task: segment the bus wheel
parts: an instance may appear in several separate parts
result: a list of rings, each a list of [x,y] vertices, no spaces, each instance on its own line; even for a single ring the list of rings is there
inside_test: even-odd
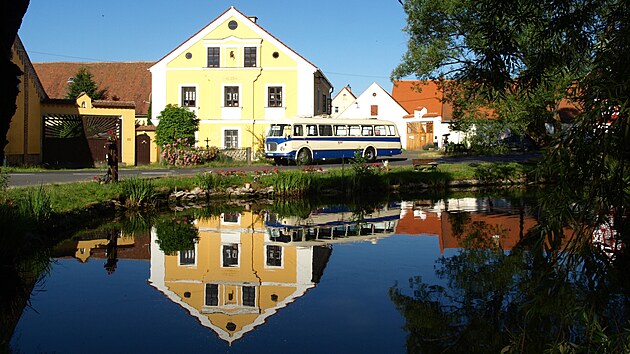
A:
[[[371,147],[370,147],[366,149],[363,155],[363,156],[367,162],[374,162],[376,159],[376,155],[375,150]]]
[[[304,148],[298,152],[296,159],[296,164],[299,165],[310,165],[312,161],[311,157],[310,152],[308,149]]]

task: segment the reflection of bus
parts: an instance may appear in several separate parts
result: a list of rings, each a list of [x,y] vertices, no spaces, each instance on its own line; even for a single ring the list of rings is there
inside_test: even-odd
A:
[[[351,211],[325,208],[314,210],[307,218],[291,217],[280,218],[272,213],[268,214],[265,224],[269,239],[273,242],[300,244],[310,244],[333,243],[364,240],[375,241],[382,237],[388,236],[394,233],[400,217],[400,205],[390,205],[359,216]]]
[[[265,139],[265,157],[273,158],[276,164],[285,164],[289,162],[295,162],[299,164],[310,164],[313,160],[322,159],[329,159],[352,158],[357,151],[369,162],[375,161],[378,156],[391,156],[401,154],[402,148],[399,134],[394,123],[388,121],[373,119],[356,119],[352,120],[322,119],[305,118],[285,121],[285,122],[272,124]]]

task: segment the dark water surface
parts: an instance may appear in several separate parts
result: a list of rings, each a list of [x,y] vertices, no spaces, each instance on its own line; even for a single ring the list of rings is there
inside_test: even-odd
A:
[[[474,267],[470,282],[476,282],[475,275],[483,271],[478,265],[497,265],[537,222],[525,205],[497,197],[491,198],[454,198],[434,201],[412,200],[358,210],[344,205],[318,207],[296,216],[265,209],[238,208],[203,216],[183,213],[171,214],[151,220],[144,230],[127,231],[112,227],[81,235],[59,246],[50,271],[36,286],[13,334],[10,345],[15,352],[26,353],[205,353],[220,352],[249,353],[266,352],[367,353],[434,352],[461,352],[455,342],[465,345],[470,335],[461,323],[475,320],[476,311],[456,312],[444,309],[475,307],[475,301],[463,305],[472,293],[460,281]],[[480,263],[466,265],[464,246],[469,244],[466,234],[474,234],[473,246],[485,257]],[[470,352],[484,352],[483,340],[496,340],[479,332]],[[515,294],[503,297],[501,314],[506,314],[511,299],[526,291],[517,289]],[[504,342],[489,344],[489,353],[510,343],[504,334],[497,336]],[[433,297],[438,289],[450,289],[450,296]],[[443,260],[459,259],[462,263],[455,267],[445,265]],[[435,345],[433,337],[451,341],[441,346]],[[487,297],[482,289],[475,289],[476,299]],[[181,235],[191,233],[193,243]],[[507,321],[496,328],[510,328]]]

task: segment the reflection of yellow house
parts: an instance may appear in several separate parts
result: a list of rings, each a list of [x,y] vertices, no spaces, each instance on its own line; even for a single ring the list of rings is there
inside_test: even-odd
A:
[[[232,7],[168,54],[151,67],[152,81],[153,122],[159,124],[156,118],[167,104],[175,104],[195,112],[200,121],[197,143],[203,147],[207,138],[212,145],[222,148],[243,148],[252,147],[255,140],[251,132],[261,135],[271,122],[292,117],[311,117],[329,113],[332,85],[318,68],[259,26],[255,17],[246,16]]]
[[[150,283],[173,301],[179,304],[199,319],[200,323],[212,329],[223,339],[231,343],[264,322],[266,318],[304,294],[309,289],[314,287],[320,276],[319,272],[322,268],[319,263],[326,262],[330,252],[329,247],[299,247],[270,241],[264,230],[263,218],[249,212],[223,214],[219,217],[198,221],[199,238],[194,250],[166,256],[156,243],[157,235],[153,231],[151,246],[151,274]]]
[[[102,143],[108,133],[116,134],[120,142],[120,162],[129,165],[135,164],[135,106],[133,102],[93,100],[85,94],[75,99],[50,99],[44,90],[20,39],[16,37],[12,53],[12,60],[24,73],[21,79],[20,90],[16,101],[17,109],[12,119],[9,131],[7,135],[8,144],[5,148],[5,153],[8,164],[34,164],[45,163],[51,165],[83,167],[105,159],[105,151]]]

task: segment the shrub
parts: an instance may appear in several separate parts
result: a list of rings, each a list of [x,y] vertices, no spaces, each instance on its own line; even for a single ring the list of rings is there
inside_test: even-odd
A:
[[[185,139],[177,139],[175,142],[164,145],[162,152],[162,158],[165,163],[169,165],[180,166],[189,166],[201,164],[211,161],[217,157],[219,150],[215,147],[205,148],[195,147],[187,142]]]

